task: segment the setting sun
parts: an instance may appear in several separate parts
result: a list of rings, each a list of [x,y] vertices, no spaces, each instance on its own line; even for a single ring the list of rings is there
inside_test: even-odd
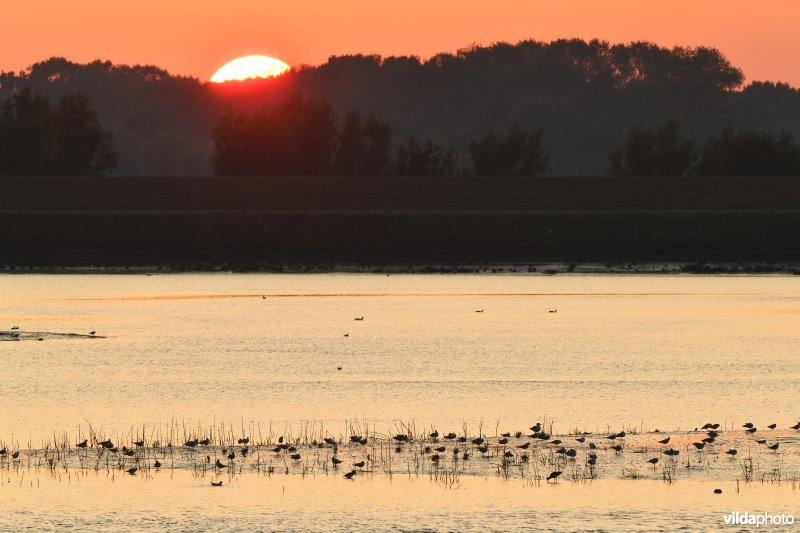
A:
[[[254,55],[238,58],[228,63],[219,69],[211,79],[212,82],[219,83],[236,80],[242,80],[260,78],[269,78],[279,76],[290,70],[290,66],[286,63],[278,59],[267,56]]]

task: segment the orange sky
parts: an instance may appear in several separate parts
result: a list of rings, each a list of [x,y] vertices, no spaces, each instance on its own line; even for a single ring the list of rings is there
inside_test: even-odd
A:
[[[800,39],[796,28],[800,25],[800,0],[312,0],[220,0],[29,0],[0,7],[0,70],[19,70],[56,54],[81,62],[99,58],[121,63],[155,64],[177,74],[193,75],[207,81],[219,66],[240,55],[268,54],[292,64],[318,64],[331,55],[346,53],[412,54],[427,57],[439,51],[453,51],[471,43],[488,44],[500,40],[514,42],[527,38],[550,40],[562,37],[599,38],[617,42],[646,39],[665,45],[712,45],[719,48],[752,79],[786,81],[800,87]]]

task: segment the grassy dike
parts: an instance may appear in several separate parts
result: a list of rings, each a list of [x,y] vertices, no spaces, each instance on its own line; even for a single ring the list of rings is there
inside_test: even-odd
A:
[[[499,178],[298,177],[137,178],[133,177],[0,177],[0,266],[174,266],[201,270],[222,264],[235,264],[242,270],[257,270],[286,264],[339,266],[344,264],[395,265],[582,263],[649,261],[683,264],[731,261],[754,263],[800,261],[800,177],[628,178],[587,177]]]

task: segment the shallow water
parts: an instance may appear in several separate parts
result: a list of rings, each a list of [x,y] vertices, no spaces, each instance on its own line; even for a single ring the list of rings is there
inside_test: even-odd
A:
[[[369,423],[371,430],[390,434],[411,420],[419,434],[435,429],[493,436],[502,431],[524,431],[536,421],[547,420],[554,432],[639,430],[685,431],[713,421],[730,431],[750,420],[761,428],[775,422],[781,431],[800,420],[800,359],[796,356],[800,303],[800,278],[788,276],[737,277],[651,276],[410,275],[144,274],[140,275],[0,275],[0,330],[22,332],[18,341],[0,343],[2,365],[0,440],[12,449],[36,448],[62,430],[73,443],[88,427],[119,440],[167,426],[187,432],[226,423],[238,433],[296,434],[312,423],[335,436],[346,436],[353,420]],[[381,475],[343,485],[340,476],[240,476],[215,494],[185,470],[144,481],[117,473],[111,489],[106,475],[85,474],[80,482],[57,482],[35,470],[19,486],[10,473],[0,499],[12,498],[24,524],[89,525],[91,529],[197,529],[304,529],[355,528],[458,529],[476,527],[504,530],[531,526],[556,529],[696,529],[694,519],[712,528],[734,502],[747,510],[769,510],[769,502],[796,509],[800,493],[787,485],[750,484],[734,497],[735,465],[710,479],[726,485],[721,499],[701,477],[669,485],[653,480],[621,480],[622,464],[586,487],[585,482],[523,488],[523,480],[505,481],[478,471],[461,477],[462,492],[446,489],[426,478],[390,482]],[[784,472],[797,472],[798,452],[794,432],[781,433]],[[0,530],[14,519],[0,508]],[[162,498],[176,502],[169,509],[150,502]],[[72,513],[65,510],[77,494],[84,494]],[[121,514],[108,500],[129,502]],[[198,504],[208,498],[213,510]]]

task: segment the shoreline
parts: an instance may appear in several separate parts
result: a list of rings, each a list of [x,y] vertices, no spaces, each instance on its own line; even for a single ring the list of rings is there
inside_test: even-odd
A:
[[[0,265],[0,274],[160,274],[208,273],[321,274],[413,274],[534,275],[542,276],[565,275],[730,275],[735,276],[800,275],[800,266],[792,263],[762,262],[615,262],[606,263],[592,262],[492,263],[464,264],[449,264],[443,263],[408,265],[394,264],[374,264],[334,263],[320,264],[297,262],[293,263],[229,262],[174,262],[163,264],[122,265],[113,263],[84,265],[66,264],[51,265],[11,264]]]

